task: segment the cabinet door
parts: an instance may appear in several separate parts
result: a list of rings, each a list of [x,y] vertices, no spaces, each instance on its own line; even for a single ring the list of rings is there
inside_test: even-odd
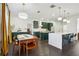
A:
[[[48,40],[48,33],[45,33],[45,40]]]
[[[39,27],[38,22],[39,21],[33,21],[33,28],[38,28]]]
[[[48,33],[41,33],[41,39],[44,40],[48,40]]]
[[[39,39],[40,37],[40,32],[34,32],[34,35],[38,37]]]

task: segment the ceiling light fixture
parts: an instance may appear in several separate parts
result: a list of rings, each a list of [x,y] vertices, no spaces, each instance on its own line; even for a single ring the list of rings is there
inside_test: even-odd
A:
[[[25,13],[24,7],[25,9],[24,5],[25,7],[25,3],[21,4],[23,5],[23,11],[18,14],[19,18],[23,19],[27,19],[28,17],[27,13]]]
[[[20,14],[19,12],[19,16],[18,14],[19,18],[23,19],[27,19],[28,17],[28,16],[25,12],[21,12]]]
[[[67,20],[65,14],[66,10],[64,10],[64,15],[63,22],[67,22]]]
[[[61,21],[62,19],[62,17],[58,17],[58,21]]]
[[[69,16],[70,13],[69,12],[67,13],[68,17],[67,23],[70,23]]]
[[[55,5],[51,5],[50,8],[52,8],[57,7]]]
[[[67,23],[70,23],[70,20],[67,20]]]
[[[63,22],[67,22],[67,18],[66,20],[64,17]]]
[[[61,7],[58,7],[59,11],[59,14],[58,21],[61,21],[62,20],[61,13]]]
[[[37,12],[38,13],[40,13],[39,9]]]

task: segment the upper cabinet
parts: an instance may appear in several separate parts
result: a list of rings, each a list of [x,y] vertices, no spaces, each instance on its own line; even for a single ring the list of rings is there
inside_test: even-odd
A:
[[[42,28],[46,29],[50,31],[51,31],[51,27],[53,26],[53,23],[42,22]]]
[[[53,27],[53,23],[46,22],[38,21],[33,21],[33,28],[37,29],[41,27],[42,31],[45,31],[42,29],[46,29],[47,31],[51,31],[51,27]]]
[[[39,26],[38,21],[33,21],[33,28],[39,28]]]

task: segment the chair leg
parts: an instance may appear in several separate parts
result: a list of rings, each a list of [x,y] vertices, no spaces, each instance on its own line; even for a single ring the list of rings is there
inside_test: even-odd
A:
[[[25,52],[25,45],[23,45],[23,52]]]
[[[13,51],[12,53],[13,55],[16,50],[16,46],[14,45],[13,45]]]
[[[25,46],[26,55],[28,56],[28,48],[27,50],[28,46],[27,48],[27,42]]]

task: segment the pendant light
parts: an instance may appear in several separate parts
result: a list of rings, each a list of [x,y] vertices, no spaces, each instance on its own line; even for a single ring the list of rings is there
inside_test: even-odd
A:
[[[70,20],[67,20],[67,23],[70,23]]]
[[[63,22],[67,22],[66,15],[65,16],[66,10],[64,10],[64,15]]]
[[[68,15],[67,23],[70,23],[69,16],[70,13],[68,11],[67,15]]]
[[[58,21],[61,21],[62,20],[61,13],[61,7],[58,7],[59,11],[59,14]]]
[[[18,16],[19,16],[19,18],[23,19],[27,19],[28,17],[28,16],[25,12],[24,7],[25,9],[24,5],[25,7],[25,3],[21,4],[23,5],[23,10],[24,11],[20,12]]]

